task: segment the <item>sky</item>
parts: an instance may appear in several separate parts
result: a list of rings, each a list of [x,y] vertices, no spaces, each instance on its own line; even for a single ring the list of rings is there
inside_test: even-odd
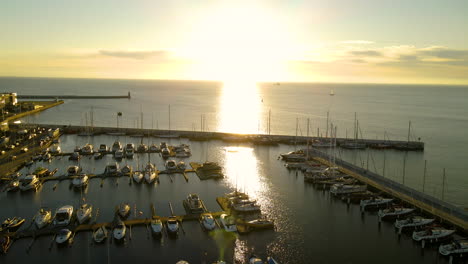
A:
[[[95,78],[211,80],[258,82],[262,81],[396,83],[468,84],[468,0],[309,0],[269,1],[161,0],[79,0],[4,0],[0,4],[0,76]]]

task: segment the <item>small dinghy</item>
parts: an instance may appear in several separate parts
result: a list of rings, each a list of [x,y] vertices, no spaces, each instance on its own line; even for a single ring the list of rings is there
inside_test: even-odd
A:
[[[160,219],[153,219],[151,222],[151,231],[154,236],[158,236],[161,235],[163,227],[163,225]]]
[[[399,230],[400,234],[403,230],[416,229],[423,227],[432,223],[436,220],[434,219],[430,219],[419,217],[411,217],[406,219],[400,220],[396,220],[395,225],[394,223],[395,228]]]
[[[113,235],[114,239],[120,241],[124,239],[126,234],[126,227],[122,220],[118,219],[118,221],[115,227],[114,226]]]
[[[440,228],[427,228],[426,230],[420,231],[414,231],[412,236],[413,240],[422,242],[422,247],[424,247],[425,243],[435,243],[443,241],[450,238],[455,232],[455,230],[452,230]]]
[[[62,245],[69,242],[71,238],[72,234],[72,232],[68,229],[61,229],[56,236],[56,238],[55,240],[57,244]]]
[[[52,217],[51,210],[45,209],[46,208],[41,208],[35,217],[35,224],[38,229],[40,229],[46,226],[51,223],[52,219]]]
[[[444,256],[458,256],[462,257],[468,255],[468,241],[453,241],[452,243],[439,246],[439,253]]]
[[[130,213],[130,209],[131,209],[129,204],[127,203],[121,203],[118,207],[118,215],[123,219],[127,218],[128,217]]]
[[[360,205],[361,211],[365,211],[367,209],[375,209],[383,207],[385,207],[392,202],[393,202],[393,199],[389,198],[383,198],[379,197],[379,198],[372,197],[371,199],[363,200],[360,201]]]
[[[15,232],[25,221],[25,219],[20,217],[15,217],[11,218],[7,218],[6,221],[5,219],[1,226],[1,231]]]
[[[216,228],[216,224],[214,219],[212,215],[213,214],[208,213],[204,213],[200,215],[200,221],[204,229],[208,231],[214,230]]]
[[[84,205],[83,203],[77,211],[77,219],[80,225],[90,220],[92,216],[93,206],[85,203]]]
[[[167,220],[166,225],[168,233],[172,235],[176,235],[178,232],[179,228],[179,224],[176,218],[177,217],[172,216]]]
[[[101,243],[107,238],[108,234],[108,233],[107,229],[103,226],[99,227],[101,228],[96,229],[93,234],[93,239],[95,242],[96,243]]]
[[[141,183],[141,182],[144,177],[143,173],[139,171],[136,171],[132,173],[132,176],[133,180],[137,183]]]
[[[379,221],[383,220],[387,220],[398,219],[402,217],[406,216],[412,213],[415,209],[411,208],[397,207],[390,207],[390,208],[379,210],[378,214],[379,220]]]

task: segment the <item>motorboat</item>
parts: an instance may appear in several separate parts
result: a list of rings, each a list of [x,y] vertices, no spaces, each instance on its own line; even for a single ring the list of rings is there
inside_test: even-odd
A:
[[[267,219],[263,218],[259,218],[259,219],[252,220],[245,223],[248,226],[250,226],[258,228],[272,228],[274,227],[274,223],[271,221]]]
[[[119,149],[115,151],[114,154],[114,158],[118,160],[119,160],[123,159],[124,155],[124,153],[123,149]]]
[[[89,177],[85,174],[83,173],[78,176],[74,176],[76,177],[72,180],[72,184],[74,188],[81,188],[86,187],[89,181]]]
[[[112,163],[110,164],[109,164],[105,167],[104,174],[108,175],[117,174],[119,171],[119,167],[118,163]]]
[[[123,221],[119,219],[118,220],[116,226],[114,227],[113,234],[114,239],[118,240],[119,241],[124,239],[126,234],[126,227]]]
[[[87,144],[81,149],[81,153],[84,155],[89,155],[93,154],[94,150],[93,149],[93,145],[88,143],[89,144]]]
[[[149,152],[155,153],[160,152],[160,148],[155,144],[152,144],[149,148]]]
[[[200,221],[204,229],[208,231],[214,230],[216,227],[216,223],[214,218],[211,213],[204,213],[200,215]]]
[[[167,162],[166,160],[165,166],[167,170],[172,171],[177,169],[177,163],[173,160],[168,160]]]
[[[64,226],[69,225],[72,217],[73,211],[73,206],[69,205],[64,205],[66,206],[63,206],[58,209],[57,210],[55,214],[55,219],[54,224],[57,226]]]
[[[52,219],[52,215],[51,210],[43,208],[41,208],[34,218],[35,224],[38,229],[40,229],[46,226],[51,223]]]
[[[50,147],[50,153],[54,154],[58,154],[61,153],[61,147],[59,145],[55,144],[54,145]]]
[[[131,165],[126,165],[121,169],[121,173],[124,175],[129,175],[131,174],[133,170]]]
[[[57,234],[55,240],[57,244],[61,245],[69,242],[72,236],[72,231],[71,231],[68,229],[61,229]]]
[[[122,149],[122,146],[120,142],[119,141],[115,141],[112,146],[111,150],[112,152],[116,152],[118,150]]]
[[[93,232],[93,239],[95,243],[101,243],[107,238],[108,234],[108,233],[107,229],[103,226],[101,226]]]
[[[236,222],[235,218],[231,215],[223,214],[221,214],[220,219],[220,221],[225,231],[230,232],[237,232]]]
[[[125,147],[125,151],[134,150],[135,150],[135,147],[133,143],[127,143]]]
[[[444,256],[449,256],[453,255],[454,256],[458,256],[462,257],[468,255],[468,241],[464,240],[466,241],[453,241],[452,243],[439,246],[439,253]]]
[[[178,152],[176,153],[176,157],[179,158],[187,158],[191,156],[191,152],[188,148],[186,151]]]
[[[14,179],[16,180],[11,180],[8,184],[5,190],[5,191],[9,192],[13,192],[19,190],[19,187],[20,183],[18,179]]]
[[[9,218],[5,219],[1,225],[1,227],[0,231],[6,230],[9,232],[15,232],[25,221],[25,219],[20,217],[12,217],[14,218]]]
[[[134,157],[134,149],[129,149],[125,151],[125,157],[131,159]]]
[[[181,161],[177,163],[177,169],[183,171],[186,169],[186,165],[185,162]]]
[[[186,148],[189,148],[189,145],[185,144],[184,145],[183,143],[179,145],[174,147],[174,151],[177,153],[178,152],[184,152]]]
[[[74,152],[69,156],[69,160],[76,160],[76,161],[80,159],[81,157],[79,153],[80,152]]]
[[[172,216],[170,217],[169,217],[166,223],[166,227],[169,234],[173,234],[174,235],[178,233],[179,228],[179,224],[176,217]]]
[[[40,181],[38,177],[34,174],[29,174],[19,180],[19,189],[22,191],[35,190],[39,187],[40,183]]]
[[[366,210],[366,208],[380,208],[380,207],[389,205],[392,201],[393,203],[393,199],[389,198],[385,198],[379,197],[378,198],[372,197],[371,199],[361,200],[360,203],[360,207],[362,211]]]
[[[379,210],[378,214],[379,220],[396,219],[406,216],[412,213],[415,209],[411,208],[399,207],[390,207],[390,208]]]
[[[255,203],[257,202],[246,199],[240,199],[242,200],[237,200],[236,202],[232,204],[231,208],[235,211],[241,213],[248,213],[259,212],[260,210],[260,205],[259,205]]]
[[[427,228],[426,230],[420,231],[414,231],[412,235],[413,240],[418,241],[424,241],[424,243],[434,243],[438,242],[443,241],[450,238],[455,232],[455,230],[452,230],[440,228]]]
[[[166,147],[161,149],[161,154],[162,158],[166,159],[170,157],[170,150]]]
[[[189,194],[185,200],[183,202],[184,206],[189,213],[193,214],[202,213],[204,212],[203,205],[202,201],[201,200],[197,194]]]
[[[77,211],[76,216],[77,214],[77,219],[79,224],[82,224],[90,220],[92,216],[93,206],[89,204],[85,203],[80,206],[80,207]]]
[[[8,250],[12,243],[12,241],[9,236],[8,237],[5,233],[4,235],[0,235],[0,253],[6,254]]]
[[[333,184],[331,188],[330,189],[330,193],[332,193],[334,195],[341,195],[355,193],[361,192],[365,192],[367,189],[367,185],[350,185],[344,184],[338,183],[340,184]]]
[[[158,236],[162,234],[163,225],[160,219],[152,219],[150,224],[151,228],[151,231],[153,235]]]
[[[103,153],[105,153],[109,151],[109,149],[106,144],[100,144],[98,151],[98,152]]]
[[[302,162],[306,160],[306,157],[304,151],[300,150],[298,151],[292,151],[287,153],[281,154],[280,155],[281,158],[286,161],[291,162]]]
[[[138,146],[137,151],[141,153],[143,152],[147,152],[148,151],[148,147],[144,144],[142,143]]]
[[[148,163],[145,168],[144,173],[144,177],[146,182],[149,184],[153,183],[156,178],[157,172],[156,173],[156,168],[152,163]]]
[[[419,229],[432,223],[436,220],[434,219],[419,217],[409,217],[409,218],[401,220],[396,220],[395,225],[394,223],[395,228],[399,230],[400,234],[402,230],[409,229]]]
[[[144,178],[144,174],[142,172],[138,171],[134,171],[132,174],[132,176],[133,180],[137,183],[141,183],[142,179]]]
[[[69,166],[67,169],[67,175],[70,176],[75,176],[81,173],[82,169],[81,167],[77,166]]]
[[[131,207],[130,206],[129,204],[124,202],[125,203],[121,203],[118,207],[118,215],[123,219],[127,218],[129,216]]]

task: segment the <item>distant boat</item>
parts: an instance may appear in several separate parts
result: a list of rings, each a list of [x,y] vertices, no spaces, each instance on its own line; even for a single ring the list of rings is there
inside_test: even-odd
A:
[[[334,96],[335,94],[333,89],[331,89],[330,94],[330,96]]]

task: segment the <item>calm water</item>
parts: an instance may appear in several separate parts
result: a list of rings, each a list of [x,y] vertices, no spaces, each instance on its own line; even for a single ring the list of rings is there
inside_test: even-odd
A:
[[[271,108],[272,118],[271,129],[273,134],[295,134],[296,118],[300,118],[299,134],[307,135],[306,119],[310,118],[310,133],[325,135],[327,111],[331,121],[338,126],[338,136],[352,135],[354,115],[357,111],[362,134],[368,138],[382,138],[385,132],[390,139],[406,139],[409,119],[413,124],[412,139],[420,137],[426,144],[426,151],[419,153],[409,153],[406,159],[406,184],[421,191],[424,160],[429,160],[425,191],[440,198],[441,192],[442,167],[447,167],[445,200],[467,207],[468,199],[466,192],[468,181],[463,175],[468,143],[463,133],[468,129],[468,89],[463,87],[364,85],[301,84],[259,85],[200,82],[94,80],[0,78],[0,90],[29,94],[83,94],[96,95],[132,93],[132,100],[66,100],[65,104],[24,120],[29,122],[65,124],[84,124],[91,119],[85,115],[93,108],[95,126],[117,126],[116,112],[123,112],[119,126],[136,127],[142,110],[144,128],[168,128],[168,106],[171,105],[171,129],[200,130],[201,115],[205,120],[205,130],[250,133],[265,132],[268,112]],[[186,161],[216,160],[224,166],[227,177],[220,181],[199,181],[195,175],[190,175],[188,184],[182,177],[175,176],[173,181],[162,175],[160,184],[153,186],[129,184],[125,179],[107,179],[101,189],[99,180],[93,180],[85,193],[88,201],[100,209],[99,221],[111,221],[114,206],[123,201],[131,201],[146,217],[153,202],[159,215],[169,215],[168,201],[172,203],[177,214],[183,214],[182,200],[189,193],[199,193],[209,209],[215,211],[220,210],[214,198],[231,190],[237,185],[259,201],[264,211],[277,225],[277,232],[268,231],[250,234],[228,243],[225,250],[222,242],[208,237],[196,222],[184,223],[185,234],[174,240],[165,238],[161,241],[149,239],[145,227],[134,227],[132,240],[121,246],[115,245],[91,246],[91,233],[78,234],[71,249],[49,249],[51,238],[45,237],[36,241],[28,255],[24,251],[31,241],[27,239],[15,242],[8,255],[1,258],[11,264],[18,258],[25,261],[39,258],[56,263],[61,257],[73,262],[100,263],[105,261],[116,263],[136,258],[146,262],[172,263],[181,258],[194,262],[215,261],[223,251],[227,260],[242,259],[252,250],[264,257],[271,254],[284,263],[353,263],[375,261],[423,263],[445,262],[434,249],[423,250],[407,236],[397,237],[391,225],[384,223],[378,227],[376,214],[367,214],[362,218],[357,206],[349,206],[310,186],[304,184],[302,175],[288,172],[277,158],[279,153],[291,150],[292,146],[256,147],[249,145],[231,145],[218,141],[206,142],[189,142],[194,155]],[[69,183],[62,181],[53,192],[54,182],[46,183],[37,194],[0,194],[1,217],[16,215],[31,218],[41,205],[56,207],[66,203],[78,205],[81,193],[69,190]],[[404,152],[386,151],[386,176],[401,181],[402,176]],[[62,147],[66,150],[90,141],[96,145],[113,142],[115,137],[99,136],[89,139],[66,135],[62,140]],[[367,163],[367,151],[340,151],[338,155],[357,164]],[[80,163],[87,171],[100,173],[112,157],[100,161],[84,160]],[[372,151],[369,168],[382,173],[383,151]],[[54,161],[46,166],[59,168],[61,174],[71,163],[66,159]],[[162,159],[155,155],[150,158],[158,167],[163,168]],[[138,143],[140,139],[119,137],[121,141]],[[139,162],[146,162],[148,156],[141,156]],[[328,95],[332,88],[336,94],[332,97]],[[136,167],[137,158],[132,161]]]

